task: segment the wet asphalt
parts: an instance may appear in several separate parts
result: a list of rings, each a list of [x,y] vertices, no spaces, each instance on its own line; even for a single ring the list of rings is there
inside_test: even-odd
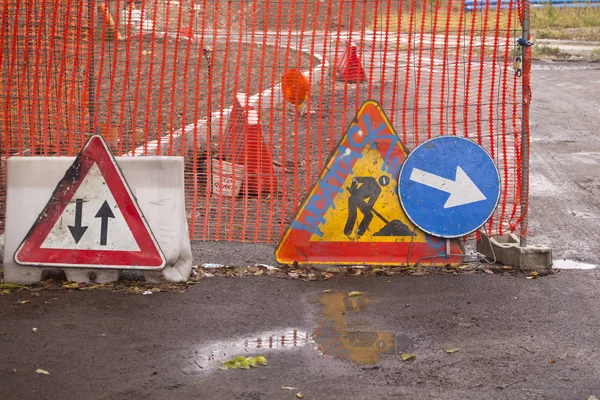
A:
[[[39,298],[23,294],[0,297],[0,385],[3,399],[193,399],[294,399],[299,392],[307,399],[583,399],[600,394],[600,270],[567,271],[539,279],[489,274],[335,278],[330,281],[305,282],[264,276],[239,278],[214,277],[203,280],[185,293],[157,293],[147,296],[108,292],[40,292]],[[237,356],[265,356],[269,365],[245,370],[218,370],[221,363]],[[414,354],[415,360],[403,362],[401,354]],[[348,297],[350,291],[365,292],[360,296]],[[49,371],[49,375],[36,373],[37,368]],[[33,301],[19,305],[21,298]]]

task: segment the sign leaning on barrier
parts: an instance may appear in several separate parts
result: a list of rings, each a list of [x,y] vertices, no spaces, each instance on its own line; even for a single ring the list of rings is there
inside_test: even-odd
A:
[[[376,101],[367,101],[362,105],[337,148],[330,157],[324,170],[302,205],[275,252],[276,260],[281,263],[336,264],[411,265],[418,263],[425,265],[438,265],[459,264],[463,258],[464,251],[459,240],[452,240],[446,246],[446,241],[427,234],[415,226],[407,217],[403,211],[396,193],[397,177],[407,153],[380,106]]]
[[[121,268],[147,270],[162,270],[165,266],[166,260],[115,160],[102,136],[96,135],[91,137],[55,189],[49,201],[25,237],[15,254],[15,262],[21,265],[38,266],[105,268]]]
[[[398,193],[403,209],[412,222],[426,232],[439,237],[452,238],[463,236],[474,232],[487,222],[494,212],[498,204],[500,192],[500,177],[494,161],[482,147],[470,140],[454,136],[441,136],[426,141],[412,151],[402,167],[399,178]]]

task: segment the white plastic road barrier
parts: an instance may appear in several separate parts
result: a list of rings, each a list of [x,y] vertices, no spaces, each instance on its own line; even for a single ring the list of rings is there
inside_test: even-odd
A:
[[[60,269],[64,271],[69,281],[106,283],[118,280],[120,271],[128,267],[76,268],[71,261],[63,262],[63,257],[49,258],[48,265],[31,266],[17,264],[13,256],[47,204],[58,184],[74,161],[75,157],[10,157],[7,163],[8,168],[4,260],[4,281],[27,284],[41,281],[44,270]],[[192,257],[185,209],[184,186],[184,161],[182,157],[115,157],[133,195],[166,260],[165,269],[143,270],[145,281],[183,282],[188,280],[192,269]],[[56,250],[61,254],[68,254],[65,250],[83,248],[91,250],[135,250],[137,245],[124,221],[118,222],[122,215],[118,207],[112,206],[112,212],[108,210],[104,203],[99,207],[91,201],[82,202],[72,199],[64,212],[64,222],[54,224],[50,233],[41,246],[49,254]],[[78,191],[90,184],[84,180]],[[93,166],[87,175],[93,176]]]

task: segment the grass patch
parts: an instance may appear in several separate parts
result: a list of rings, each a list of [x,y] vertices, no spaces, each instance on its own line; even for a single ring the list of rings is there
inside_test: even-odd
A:
[[[531,16],[531,25],[540,30],[547,29],[582,28],[596,28],[600,27],[600,7],[561,8],[550,6],[539,8],[531,8],[530,12]]]
[[[597,49],[592,50],[590,54],[590,60],[595,61],[600,61],[600,48],[595,48]]]
[[[560,50],[558,47],[543,45],[537,45],[533,47],[533,55],[537,55],[556,56],[560,54]]]
[[[495,28],[497,21],[501,30],[505,30],[509,23],[510,17],[510,29],[516,31],[514,35],[519,35],[521,27],[516,10],[498,10],[490,8],[487,14],[483,11],[470,12],[466,11],[461,19],[459,6],[454,1],[452,9],[448,10],[448,0],[438,0],[438,2],[431,2],[423,15],[423,9],[416,8],[412,17],[412,32],[436,33],[445,32],[447,24],[450,35],[459,31],[463,34],[470,32],[472,25],[478,35],[485,25],[489,36],[495,32]],[[587,41],[600,41],[600,7],[557,8],[550,5],[540,8],[530,8],[530,22],[532,37],[542,39],[580,40]],[[387,29],[392,32],[398,31],[406,33],[410,30],[411,12],[405,9],[401,12],[391,15],[387,24],[383,13],[378,19],[376,29],[382,31]],[[504,36],[504,31],[499,34]]]
[[[578,40],[585,41],[596,41],[600,40],[600,7],[562,8],[549,6],[541,8],[531,8],[531,20],[532,34],[535,38],[544,39]]]

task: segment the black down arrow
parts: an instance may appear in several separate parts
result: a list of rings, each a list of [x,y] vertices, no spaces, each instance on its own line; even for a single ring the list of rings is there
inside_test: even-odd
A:
[[[78,243],[88,228],[87,226],[82,226],[82,213],[83,199],[76,199],[75,222],[74,226],[69,225],[68,227],[76,243]]]
[[[115,217],[107,201],[104,201],[101,207],[95,216],[97,218],[101,218],[101,226],[100,245],[107,245],[108,222],[108,218],[115,218]]]

